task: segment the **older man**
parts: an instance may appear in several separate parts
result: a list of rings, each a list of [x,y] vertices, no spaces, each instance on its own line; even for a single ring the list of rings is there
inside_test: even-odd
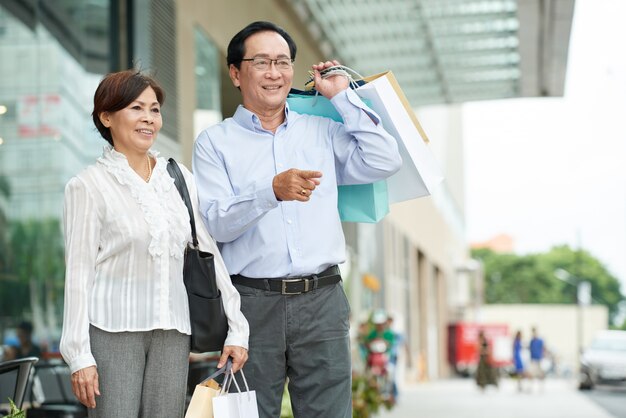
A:
[[[288,109],[286,99],[292,84],[296,44],[284,30],[269,22],[253,22],[235,35],[229,44],[227,60],[231,81],[241,92],[243,102],[232,117],[202,132],[196,142],[193,160],[202,215],[211,233],[220,244],[223,257],[241,296],[242,311],[250,323],[249,358],[244,370],[250,386],[256,390],[260,415],[264,418],[278,418],[284,384],[287,376],[294,417],[351,417],[351,373],[349,339],[349,308],[337,265],[345,260],[345,243],[337,208],[337,185],[367,183],[387,178],[399,169],[401,161],[396,142],[381,126],[379,117],[348,87],[348,80],[340,75],[322,79],[320,71],[339,63],[331,60],[313,65],[316,89],[332,103],[344,119],[343,125],[326,118],[298,114]]]

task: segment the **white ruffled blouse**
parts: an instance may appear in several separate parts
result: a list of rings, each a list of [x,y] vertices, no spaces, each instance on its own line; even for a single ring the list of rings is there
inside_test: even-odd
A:
[[[107,146],[95,165],[90,166],[69,181],[65,189],[64,222],[66,261],[64,317],[60,351],[72,372],[96,364],[91,352],[89,333],[89,324],[109,332],[146,331],[157,329],[174,329],[190,335],[189,311],[187,298],[182,276],[185,248],[191,237],[188,212],[167,170],[167,161],[155,152],[150,153],[157,161],[149,182],[145,182],[129,165],[124,155]],[[218,287],[221,291],[229,325],[229,333],[225,344],[248,347],[249,325],[240,310],[240,298],[231,281],[216,244],[206,230],[197,208],[197,192],[192,174],[180,164],[194,207],[197,232],[201,250],[214,253]]]

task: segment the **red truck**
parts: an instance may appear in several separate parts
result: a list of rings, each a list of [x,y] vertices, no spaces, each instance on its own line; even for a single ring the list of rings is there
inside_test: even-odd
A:
[[[449,363],[458,374],[467,375],[473,374],[477,366],[479,358],[478,347],[478,335],[480,330],[483,330],[489,344],[491,364],[497,367],[502,367],[510,365],[512,360],[512,339],[509,333],[509,328],[507,324],[498,324],[459,322],[448,325],[448,359]]]

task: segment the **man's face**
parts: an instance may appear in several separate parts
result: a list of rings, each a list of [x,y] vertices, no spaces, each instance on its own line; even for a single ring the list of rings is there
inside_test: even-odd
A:
[[[241,90],[244,107],[254,113],[261,114],[271,112],[283,108],[293,80],[293,67],[280,71],[273,62],[267,70],[260,70],[254,67],[252,61],[242,61],[238,70],[234,65],[230,65],[230,76],[233,84]],[[244,59],[260,57],[272,59],[291,58],[288,44],[282,36],[272,31],[264,31],[255,34],[247,38],[244,44],[245,48]]]

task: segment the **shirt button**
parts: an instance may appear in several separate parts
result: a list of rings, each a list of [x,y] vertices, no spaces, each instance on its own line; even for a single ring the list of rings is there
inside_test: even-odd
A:
[[[288,219],[287,222],[288,224],[292,224],[292,220]]]
[[[278,163],[277,165],[280,169],[281,167],[282,169],[283,165],[282,163]]]

